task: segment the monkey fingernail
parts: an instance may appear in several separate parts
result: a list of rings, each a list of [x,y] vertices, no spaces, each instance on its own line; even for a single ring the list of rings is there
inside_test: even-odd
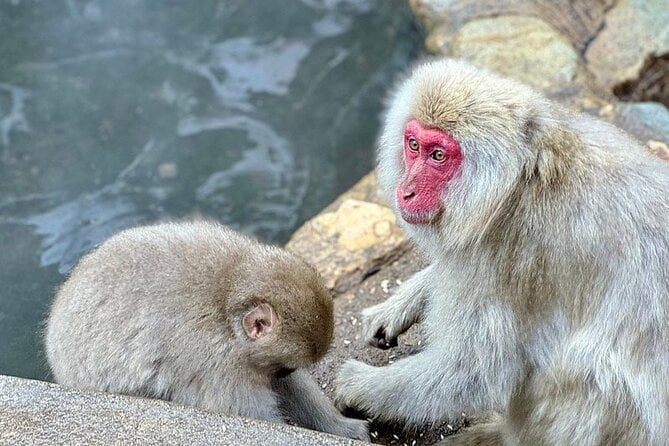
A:
[[[384,337],[382,338],[376,338],[376,345],[378,348],[386,350],[397,346],[397,340],[396,338],[388,339]]]

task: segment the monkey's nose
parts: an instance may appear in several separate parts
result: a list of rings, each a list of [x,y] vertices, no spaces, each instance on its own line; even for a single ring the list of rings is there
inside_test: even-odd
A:
[[[409,191],[411,192],[405,192],[403,195],[403,199],[405,200],[409,200],[415,196],[415,192],[413,191]]]

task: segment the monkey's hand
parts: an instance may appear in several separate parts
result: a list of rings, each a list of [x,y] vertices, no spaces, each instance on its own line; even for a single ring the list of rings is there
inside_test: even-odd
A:
[[[404,332],[417,321],[421,319],[427,293],[425,289],[426,276],[431,274],[431,266],[415,274],[399,287],[391,297],[384,302],[362,310],[364,333],[364,339],[371,345],[382,349],[386,349],[397,346],[397,337]]]
[[[367,414],[371,408],[369,389],[369,381],[373,374],[376,367],[371,366],[362,362],[354,360],[348,360],[342,366],[335,381],[335,387],[334,402],[336,407],[341,411],[352,409]]]
[[[346,417],[336,410],[332,403],[322,392],[320,387],[311,375],[305,369],[298,369],[286,377],[273,380],[272,388],[280,398],[280,406],[283,412],[293,421],[300,426],[345,437],[368,441],[368,429],[366,421]]]
[[[404,324],[405,320],[398,315],[396,309],[392,305],[388,305],[389,301],[378,304],[362,310],[364,333],[364,339],[371,345],[383,349],[388,349],[397,346],[397,336],[409,328],[410,324]]]
[[[329,432],[344,437],[365,441],[369,441],[368,426],[368,421],[346,417],[342,415],[338,424],[333,428],[328,431]]]

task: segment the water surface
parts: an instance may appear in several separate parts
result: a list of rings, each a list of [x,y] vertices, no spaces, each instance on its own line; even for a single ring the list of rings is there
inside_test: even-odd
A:
[[[381,101],[386,86],[416,56],[421,38],[403,0],[213,0],[161,2],[133,0],[0,0],[0,284],[0,373],[48,379],[38,332],[55,288],[82,254],[121,228],[166,218],[207,215],[268,240],[282,243],[300,223],[318,211],[370,169]]]

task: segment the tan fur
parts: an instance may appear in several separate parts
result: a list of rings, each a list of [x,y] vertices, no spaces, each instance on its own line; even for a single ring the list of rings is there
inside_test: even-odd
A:
[[[367,438],[366,427],[362,421],[346,419],[338,413],[306,371],[298,370],[284,378],[274,377],[276,372],[310,366],[324,355],[329,347],[333,331],[333,300],[315,269],[294,255],[280,248],[262,244],[215,223],[201,221],[163,224],[129,229],[114,236],[81,260],[56,295],[46,327],[45,339],[47,356],[56,382],[68,386],[165,399],[210,410],[282,422],[285,416],[304,426],[356,438]],[[248,336],[241,322],[246,317],[265,316],[272,329],[252,339]]]
[[[441,60],[417,66],[394,92],[378,146],[378,178],[390,202],[394,203],[395,189],[405,175],[402,159],[404,126],[412,119],[448,132],[460,143],[464,158],[459,172],[441,192],[443,206],[438,220],[429,225],[402,224],[409,235],[431,260],[430,266],[404,283],[388,301],[363,311],[369,341],[381,330],[391,340],[419,320],[423,322],[426,344],[423,352],[380,369],[353,360],[346,363],[338,375],[337,404],[355,407],[376,418],[417,423],[447,419],[463,411],[470,413],[492,409],[508,411],[509,422],[477,426],[450,440],[453,444],[587,445],[668,444],[669,423],[669,272],[665,263],[669,255],[669,199],[669,166],[651,155],[621,130],[588,116],[570,112],[519,83],[459,61]]]

